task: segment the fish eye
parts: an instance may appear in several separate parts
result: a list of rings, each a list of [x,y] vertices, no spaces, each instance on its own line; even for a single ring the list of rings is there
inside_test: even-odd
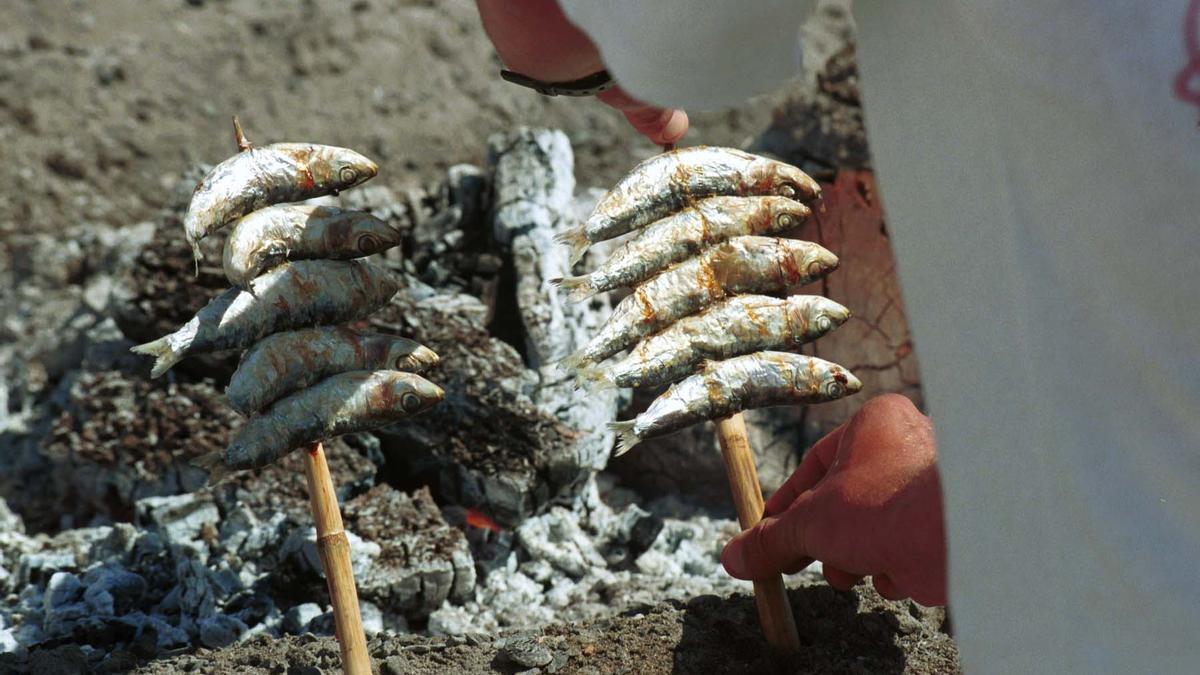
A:
[[[792,226],[796,223],[794,217],[789,213],[781,213],[776,218],[777,224],[782,228],[787,228]]]
[[[371,254],[378,251],[381,243],[378,237],[372,233],[364,233],[357,239],[357,247],[359,252],[366,254]]]
[[[843,396],[844,390],[842,384],[836,381],[830,381],[826,387],[826,393],[829,398],[839,398]]]
[[[798,193],[797,187],[793,183],[784,181],[779,184],[776,189],[777,195],[789,198],[795,198]]]
[[[343,184],[350,185],[354,183],[358,179],[359,173],[353,166],[346,165],[339,168],[339,179]]]
[[[405,370],[409,367],[411,363],[411,358],[407,355],[403,355],[396,358],[394,363],[394,367],[399,370]]]
[[[400,402],[402,410],[405,412],[410,413],[416,412],[420,409],[421,403],[420,397],[410,391],[402,395]]]
[[[832,327],[832,319],[827,315],[822,314],[816,321],[816,326],[820,332],[828,332]]]
[[[824,266],[818,261],[812,261],[808,266],[807,271],[810,276],[818,276],[822,275],[825,271]]]

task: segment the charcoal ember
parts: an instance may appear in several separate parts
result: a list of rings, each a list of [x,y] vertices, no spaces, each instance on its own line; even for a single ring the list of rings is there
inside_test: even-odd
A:
[[[441,366],[429,376],[446,390],[445,401],[425,413],[377,432],[387,462],[381,472],[387,482],[409,490],[428,484],[441,501],[481,510],[502,525],[511,526],[546,508],[551,500],[568,492],[580,479],[582,471],[574,444],[578,433],[538,408],[530,397],[538,382],[534,373],[526,369],[519,353],[509,344],[491,335],[485,325],[488,309],[474,296],[437,291],[412,278],[390,303],[371,318],[372,326],[409,337],[433,349],[441,358]]]
[[[535,559],[544,561],[554,568],[576,579],[583,577],[590,568],[606,566],[606,561],[597,550],[594,540],[580,525],[578,516],[571,511],[561,507],[554,507],[543,516],[525,521],[518,530],[518,541],[526,552]]]
[[[313,620],[322,615],[324,611],[320,605],[311,602],[295,605],[286,612],[283,622],[283,630],[288,633],[298,635],[307,631]]]
[[[41,449],[55,479],[45,499],[54,507],[25,517],[34,528],[54,527],[63,513],[84,521],[99,514],[115,520],[130,521],[135,517],[135,503],[144,498],[193,492],[206,484],[207,473],[189,463],[201,454],[222,451],[243,420],[230,408],[211,382],[174,382],[169,378],[149,380],[119,371],[82,372],[70,387],[66,408],[54,421]],[[255,471],[238,473],[213,488],[224,510],[240,503],[263,514],[286,513],[299,519],[308,517],[308,499],[302,459],[295,451],[273,465]],[[375,465],[340,438],[327,443],[329,464],[339,479],[339,494],[349,498],[374,484]]]
[[[209,648],[217,648],[229,645],[238,639],[249,628],[236,617],[220,614],[199,621],[199,637],[200,643]]]
[[[192,491],[204,485],[206,474],[188,463],[203,453],[225,448],[231,432],[239,423],[237,415],[224,403],[219,392],[209,382],[177,383],[166,380],[147,380],[118,371],[100,371],[81,374],[70,387],[65,409],[54,421],[41,449],[51,466],[52,486],[58,514],[75,515],[85,520],[98,513],[117,520],[132,520],[134,502],[144,497]],[[51,513],[25,517],[43,527],[58,524],[45,522]]]
[[[410,495],[387,485],[380,485],[346,503],[344,508],[346,528],[364,539],[379,544],[380,551],[370,568],[357,579],[359,597],[375,604],[385,611],[401,614],[407,618],[423,618],[446,601],[463,602],[474,591],[475,573],[470,551],[463,533],[445,522],[428,489],[421,489]]]
[[[205,256],[196,277],[191,249],[184,238],[182,225],[176,216],[168,216],[157,229],[150,244],[145,246],[118,272],[111,295],[111,312],[118,326],[127,337],[137,343],[149,342],[173,332],[186,323],[213,298],[230,287],[219,263],[224,236],[220,233],[202,240]],[[190,356],[171,369],[198,378],[213,378],[222,388],[236,368],[240,355],[238,351]],[[143,377],[148,377],[152,360],[146,358]]]
[[[500,267],[492,264],[494,243],[487,229],[483,226],[490,195],[488,176],[479,167],[460,163],[449,168],[444,179],[434,188],[423,193],[410,191],[408,200],[414,223],[402,245],[410,254],[404,268],[426,284],[468,292],[482,298],[491,298],[496,292]]]
[[[521,129],[513,133],[496,135],[488,140],[496,205],[492,223],[495,240],[510,247],[516,279],[516,304],[524,332],[526,361],[537,371],[540,385],[532,396],[536,405],[579,432],[575,440],[575,451],[581,468],[603,469],[611,453],[614,437],[605,424],[615,418],[621,395],[615,390],[589,391],[576,387],[573,376],[554,363],[583,347],[592,335],[600,330],[612,311],[606,294],[584,303],[573,303],[549,280],[569,276],[573,273],[568,248],[553,238],[579,223],[594,206],[588,192],[578,201],[575,196],[574,157],[570,142],[562,131],[545,129]]]

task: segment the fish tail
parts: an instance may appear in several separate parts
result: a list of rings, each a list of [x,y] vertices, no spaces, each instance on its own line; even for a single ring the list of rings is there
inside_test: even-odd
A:
[[[216,484],[232,473],[232,470],[226,465],[221,451],[214,451],[200,456],[191,461],[191,465],[201,469],[208,473],[208,485]]]
[[[129,350],[134,353],[153,356],[156,360],[151,372],[151,377],[156,379],[180,361],[185,355],[175,350],[169,342],[169,335],[150,342],[133,347]]]
[[[604,391],[616,388],[616,384],[613,376],[600,366],[593,364],[593,365],[580,367],[576,373],[576,388],[583,388],[591,390]]]
[[[199,266],[203,257],[200,246],[199,241],[195,239],[189,234],[186,238],[191,248],[193,254],[194,268],[194,276],[199,277]]]
[[[566,371],[577,371],[584,367],[584,364],[590,360],[586,353],[586,349],[582,349],[574,353],[565,357],[557,362],[559,368]]]
[[[634,429],[636,420],[629,420],[627,421],[616,421],[608,423],[607,427],[616,434],[616,441],[612,456],[619,457],[627,452],[640,442],[641,439]]]
[[[555,241],[568,246],[570,251],[570,262],[572,265],[578,262],[587,250],[591,243],[587,238],[584,226],[581,224],[559,233],[554,236]]]
[[[590,275],[582,275],[555,279],[553,279],[549,282],[554,286],[563,289],[567,294],[569,302],[580,302],[594,295],[598,292]]]

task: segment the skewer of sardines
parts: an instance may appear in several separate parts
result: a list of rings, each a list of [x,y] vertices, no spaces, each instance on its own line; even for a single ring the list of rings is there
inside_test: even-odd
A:
[[[185,235],[198,260],[200,239],[232,224],[224,249],[223,270],[233,287],[215,297],[179,330],[132,350],[156,357],[152,377],[160,376],[185,357],[212,352],[247,348],[225,392],[232,408],[249,417],[226,450],[197,459],[196,464],[208,470],[212,482],[232,471],[263,467],[295,449],[345,433],[370,430],[391,424],[431,407],[443,398],[443,390],[420,376],[438,365],[437,354],[416,342],[398,336],[360,332],[349,327],[387,304],[401,285],[385,267],[358,259],[399,245],[400,232],[368,213],[304,204],[279,204],[330,194],[359,184],[377,174],[376,163],[349,149],[305,143],[279,143],[256,148],[248,144],[235,117],[239,154],[218,164],[198,185],[184,219]]]
[[[588,274],[553,281],[574,300],[623,287],[633,291],[618,303],[605,325],[584,347],[561,362],[583,385],[647,388],[675,384],[634,420],[613,423],[620,455],[641,440],[675,431],[699,422],[722,419],[750,408],[828,402],[860,391],[861,383],[842,366],[791,352],[841,326],[850,316],[849,309],[821,296],[792,295],[797,288],[825,277],[839,266],[837,255],[815,243],[776,236],[812,218],[812,204],[821,197],[819,185],[795,166],[726,148],[698,147],[661,153],[637,166],[605,195],[584,223],[558,236],[571,247],[574,260],[591,244],[632,232],[637,234]]]
[[[592,244],[635,231],[636,235],[591,273],[556,281],[572,301],[625,286],[633,292],[618,303],[604,326],[584,347],[561,363],[577,370],[577,382],[640,388],[674,383],[635,419],[609,424],[616,436],[615,457],[642,441],[710,420],[714,421],[740,525],[746,530],[762,519],[763,499],[741,412],[750,408],[828,402],[859,391],[862,383],[841,366],[813,357],[787,352],[838,327],[850,317],[847,309],[822,297],[791,295],[797,287],[818,280],[839,267],[836,255],[815,243],[775,237],[812,216],[811,205],[821,196],[818,184],[794,166],[736,150],[700,147],[666,152],[640,164],[601,199],[587,221],[557,237],[571,248],[572,263]],[[781,576],[755,581],[755,596],[766,638],[782,651],[798,651],[800,642]],[[631,353],[613,365],[605,362],[632,347]]]

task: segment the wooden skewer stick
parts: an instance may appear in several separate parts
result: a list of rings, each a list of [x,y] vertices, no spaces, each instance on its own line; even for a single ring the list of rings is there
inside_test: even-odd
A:
[[[371,664],[362,623],[349,547],[332,480],[321,443],[310,445],[305,454],[305,470],[310,497],[311,508],[317,532],[317,547],[325,574],[334,614],[336,636],[340,646],[343,668],[345,675],[371,675]]]
[[[235,139],[239,152],[245,151],[251,148],[252,144],[247,140],[237,115],[233,115],[233,122]]]
[[[742,413],[715,421],[717,432],[739,522],[744,531],[761,521],[764,508],[764,501]],[[776,574],[773,578],[753,581],[753,586],[761,624],[768,643],[783,652],[797,652],[800,647],[798,632],[790,606],[782,576]]]

